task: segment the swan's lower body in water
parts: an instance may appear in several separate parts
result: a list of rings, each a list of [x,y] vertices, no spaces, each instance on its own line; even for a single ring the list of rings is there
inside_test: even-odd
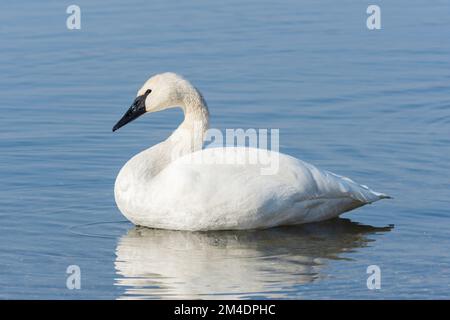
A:
[[[151,173],[151,163],[147,162],[151,148],[135,156],[123,167],[116,180],[115,191],[116,202],[122,213],[134,224],[154,228],[181,230],[221,230],[267,228],[284,225],[290,225],[321,221],[339,216],[340,214],[389,196],[371,190],[348,179],[320,169],[285,154],[259,149],[234,147],[205,149],[186,155],[171,162],[155,175]],[[272,172],[267,171],[269,167],[276,170]],[[249,163],[250,159],[257,160],[253,163]]]

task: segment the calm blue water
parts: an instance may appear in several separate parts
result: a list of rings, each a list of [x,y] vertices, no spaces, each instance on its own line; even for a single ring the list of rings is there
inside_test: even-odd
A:
[[[450,286],[450,177],[450,3],[446,1],[376,1],[382,12],[382,30],[370,31],[365,26],[367,1],[241,1],[113,1],[76,0],[82,11],[82,30],[66,30],[66,8],[71,2],[41,1],[3,2],[0,6],[0,180],[0,298],[76,299],[157,298],[371,298],[449,298]],[[212,113],[212,125],[217,128],[280,128],[281,151],[393,195],[396,199],[361,208],[334,222],[262,231],[199,233],[162,231],[137,228],[124,220],[114,203],[113,184],[119,169],[132,155],[166,138],[182,119],[181,111],[169,111],[142,118],[113,135],[110,129],[134,99],[135,92],[151,74],[170,70],[184,75],[203,92]],[[82,273],[80,290],[66,289],[66,267],[78,264]],[[381,268],[382,289],[368,291],[366,267],[375,264]]]

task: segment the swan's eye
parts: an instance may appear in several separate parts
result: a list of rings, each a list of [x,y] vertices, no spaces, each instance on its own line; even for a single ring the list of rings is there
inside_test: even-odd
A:
[[[151,90],[149,89],[147,89],[145,93],[145,97],[146,96],[151,93]]]

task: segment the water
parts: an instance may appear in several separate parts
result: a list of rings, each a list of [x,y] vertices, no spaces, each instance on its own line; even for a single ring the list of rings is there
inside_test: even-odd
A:
[[[377,1],[382,11],[382,30],[370,31],[365,26],[367,2],[297,1],[231,1],[216,3],[204,0],[180,4],[166,1],[111,1],[106,5],[99,1],[76,0],[82,11],[82,30],[69,32],[65,26],[67,4],[56,1],[3,2],[0,9],[0,82],[1,114],[0,139],[0,220],[0,298],[76,299],[157,298],[371,298],[449,298],[450,286],[449,180],[450,172],[450,4],[446,1]],[[182,119],[180,111],[169,111],[142,118],[113,135],[110,130],[134,98],[137,89],[151,74],[173,70],[191,80],[204,93],[212,114],[212,125],[217,128],[280,128],[281,151],[353,179],[396,197],[348,213],[341,219],[319,224],[262,231],[198,233],[162,231],[136,228],[124,220],[114,203],[113,184],[119,169],[135,153],[166,138]],[[78,264],[82,274],[80,291],[66,289],[66,267]],[[367,290],[368,265],[379,265],[382,276],[381,290]]]

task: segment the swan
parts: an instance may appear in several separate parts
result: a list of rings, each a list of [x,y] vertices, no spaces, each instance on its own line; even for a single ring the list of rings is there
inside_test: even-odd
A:
[[[113,132],[144,114],[156,112],[180,106],[184,113],[184,120],[166,140],[135,155],[121,169],[116,179],[114,189],[116,204],[124,216],[136,225],[160,229],[200,231],[216,230],[262,229],[284,225],[293,225],[320,221],[336,217],[343,213],[390,196],[376,192],[345,177],[318,168],[288,155],[269,150],[245,147],[234,147],[204,148],[204,141],[209,125],[209,110],[201,92],[188,81],[178,74],[168,72],[151,76],[138,91],[134,102],[113,128]],[[263,171],[268,164],[278,169],[268,173]],[[265,159],[260,161],[249,161],[253,159]]]

